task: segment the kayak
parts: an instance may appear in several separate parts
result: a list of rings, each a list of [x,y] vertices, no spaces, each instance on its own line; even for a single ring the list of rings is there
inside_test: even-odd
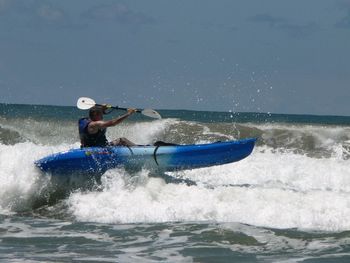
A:
[[[74,149],[50,155],[34,162],[42,171],[50,173],[54,175],[65,175],[74,173],[101,174],[110,169],[121,167],[136,169],[144,168],[149,169],[160,169],[164,171],[184,170],[207,167],[235,162],[241,160],[250,155],[254,147],[256,139],[253,138],[239,140],[204,144],[180,145],[176,145],[168,144],[136,146],[127,147],[123,146],[91,147]]]

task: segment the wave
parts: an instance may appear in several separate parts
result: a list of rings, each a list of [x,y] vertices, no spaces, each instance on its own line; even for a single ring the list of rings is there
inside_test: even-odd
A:
[[[72,189],[81,188],[82,184],[77,177],[78,182],[71,181],[67,183],[54,180],[48,175],[42,174],[40,170],[34,165],[35,161],[47,155],[73,148],[80,148],[80,143],[74,138],[66,135],[75,132],[75,124],[61,126],[62,123],[39,123],[32,122],[24,123],[18,120],[6,124],[8,133],[18,135],[15,139],[10,140],[10,143],[0,143],[0,182],[2,186],[0,190],[0,209],[3,213],[12,212],[29,211],[34,208],[53,203],[69,194]],[[117,134],[111,133],[110,136],[127,136],[136,141],[141,141],[146,144],[151,142],[158,132],[163,131],[170,122],[166,120],[164,121],[155,121],[152,126],[146,129],[147,123],[135,123],[125,128],[119,127],[120,131],[125,132],[125,135],[121,132]],[[35,131],[44,127],[45,124],[49,128],[41,132],[36,133]],[[144,133],[132,133],[131,130],[144,130]],[[20,136],[26,132],[26,137]],[[23,142],[17,142],[19,137]],[[61,189],[66,186],[68,189]]]
[[[0,126],[0,143],[2,144],[9,145],[18,143],[24,141],[24,139],[17,131]]]
[[[350,172],[348,168],[348,161],[336,156],[329,158],[313,158],[291,152],[277,152],[267,146],[258,146],[250,157],[237,163],[187,171],[168,173],[171,177],[195,181],[196,185],[189,186],[185,184],[167,184],[160,174],[151,174],[146,169],[133,175],[122,169],[115,169],[107,172],[101,177],[102,184],[86,189],[78,187],[73,192],[69,191],[57,199],[53,195],[57,194],[57,189],[53,188],[50,176],[43,174],[33,166],[33,161],[50,153],[64,150],[75,145],[43,146],[28,142],[12,145],[0,145],[0,158],[1,162],[0,179],[2,186],[0,190],[0,210],[2,214],[27,211],[54,217],[60,216],[71,217],[83,222],[122,223],[192,221],[237,222],[273,228],[295,228],[328,231],[348,230],[350,226],[346,219],[350,213]]]
[[[218,122],[206,122],[190,121],[169,118],[155,121],[133,121],[125,122],[115,127],[108,129],[107,137],[111,140],[120,137],[126,137],[138,144],[149,144],[159,140],[182,144],[200,143],[231,140],[242,138],[253,137],[259,138],[258,145],[263,146],[263,145],[284,151],[293,151],[300,154],[306,154],[311,157],[319,158],[326,157],[330,157],[335,154],[339,154],[334,151],[342,145],[345,159],[349,157],[348,153],[350,142],[350,127],[346,126],[311,124],[269,123],[254,123],[250,122],[242,123]],[[77,122],[69,120],[18,118],[6,118],[0,117],[0,143],[10,145],[25,141],[34,143],[40,145],[49,145],[54,146],[62,144],[73,144],[79,142],[77,127]]]
[[[167,184],[160,178],[151,178],[145,169],[132,177],[122,169],[111,170],[103,176],[103,190],[98,192],[77,192],[72,194],[67,201],[70,211],[78,221],[108,223],[168,222],[190,221],[240,222],[240,223],[273,228],[293,228],[332,231],[337,231],[349,229],[350,225],[346,219],[350,214],[350,173],[347,162],[336,158],[324,160],[293,154],[281,154],[261,152],[259,148],[251,157],[238,163],[171,174],[172,176],[191,179],[198,184],[190,186],[183,184]]]
[[[76,122],[66,120],[15,118],[0,118],[0,214],[36,211],[55,218],[58,214],[84,221],[111,223],[190,221],[236,222],[274,228],[295,228],[331,231],[350,230],[350,224],[344,219],[350,216],[350,173],[349,169],[350,143],[350,127],[344,126],[310,124],[202,122],[174,118],[150,121],[130,121],[109,129],[107,134],[110,139],[123,136],[139,144],[150,144],[158,140],[182,144],[212,142],[251,137],[259,138],[257,146],[250,157],[237,163],[214,167],[166,174],[175,178],[194,181],[196,185],[189,186],[185,184],[166,184],[162,174],[151,174],[146,169],[133,175],[122,169],[111,170],[102,175],[102,185],[93,184],[91,188],[77,188],[60,193],[50,176],[41,173],[33,164],[35,160],[56,152],[79,147]]]
[[[1,213],[5,213],[16,212],[30,209],[32,204],[33,199],[45,187],[45,177],[42,176],[40,172],[33,164],[34,160],[46,154],[50,153],[55,149],[50,149],[46,147],[41,147],[29,142],[26,142],[13,145],[4,145],[0,144],[0,182],[2,186],[0,189],[0,209]],[[55,150],[62,150],[64,147],[58,148]]]

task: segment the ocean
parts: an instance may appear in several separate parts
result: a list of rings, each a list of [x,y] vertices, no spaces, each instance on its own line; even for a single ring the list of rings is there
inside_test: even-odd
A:
[[[87,114],[73,107],[0,104],[0,262],[350,262],[350,117],[332,116],[290,115],[262,113],[207,112],[179,110],[158,110],[164,119],[155,120],[136,114],[118,126],[108,129],[107,138],[126,137],[139,144],[150,144],[159,140],[180,144],[203,143],[255,137],[259,139],[252,154],[244,160],[230,164],[186,171],[167,173],[170,177],[194,181],[196,185],[166,182],[161,175],[154,177],[145,169],[132,173],[120,168],[107,171],[101,178],[101,183],[83,187],[76,184],[66,189],[56,189],[49,174],[44,174],[34,166],[34,161],[53,153],[79,147],[77,127],[77,120]],[[117,116],[120,112],[112,112],[107,118]]]

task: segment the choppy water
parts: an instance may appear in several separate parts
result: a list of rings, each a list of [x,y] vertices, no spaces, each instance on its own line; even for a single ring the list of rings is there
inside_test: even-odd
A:
[[[171,177],[195,181],[197,185],[166,183],[162,177],[151,177],[150,171],[144,170],[131,174],[122,169],[110,170],[103,175],[101,186],[93,183],[81,189],[76,181],[74,188],[59,189],[51,177],[42,173],[33,165],[34,161],[49,154],[79,146],[77,133],[76,120],[85,113],[69,107],[10,105],[0,104],[0,260],[6,262],[28,261],[65,262],[77,261],[86,262],[158,262],[348,262],[350,258],[350,117],[255,114],[241,114],[182,111],[160,111],[164,118],[160,120],[151,120],[138,116],[108,131],[109,139],[124,136],[140,144],[148,144],[158,140],[184,144],[230,140],[248,137],[258,137],[259,141],[251,156],[237,163],[202,169],[170,173]]]

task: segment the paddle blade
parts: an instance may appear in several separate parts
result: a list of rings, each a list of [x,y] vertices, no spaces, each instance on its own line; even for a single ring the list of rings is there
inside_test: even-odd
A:
[[[157,119],[161,119],[162,118],[160,114],[156,111],[152,109],[145,109],[141,111],[141,114],[145,115],[145,116]]]
[[[94,100],[90,98],[86,97],[80,97],[77,102],[77,108],[84,110],[86,110],[92,108],[96,104]]]

